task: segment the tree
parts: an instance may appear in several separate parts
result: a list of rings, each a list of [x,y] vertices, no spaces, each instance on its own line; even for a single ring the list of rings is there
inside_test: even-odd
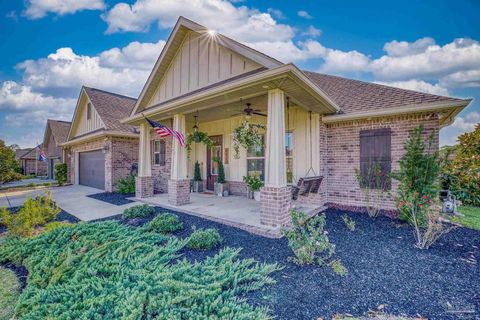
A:
[[[4,141],[0,139],[0,183],[3,183],[11,181],[19,180],[22,176],[15,171],[18,169],[18,163],[15,157],[15,150],[11,146],[7,146]]]
[[[476,125],[474,132],[466,132],[458,137],[459,144],[456,147],[455,154],[452,160],[446,162],[443,168],[442,175],[444,184],[452,191],[456,198],[469,205],[480,206],[480,123]]]

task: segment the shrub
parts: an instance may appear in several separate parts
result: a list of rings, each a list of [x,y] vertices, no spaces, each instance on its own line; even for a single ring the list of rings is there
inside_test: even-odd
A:
[[[275,282],[270,275],[281,268],[276,264],[258,263],[252,259],[239,259],[239,249],[227,249],[194,263],[178,258],[187,240],[143,231],[138,228],[131,228],[113,221],[75,224],[72,228],[61,228],[34,238],[8,238],[0,245],[0,263],[10,261],[28,270],[28,281],[16,309],[18,319],[91,319],[95,317],[105,319],[271,319],[271,313],[264,307],[251,304],[241,296]]]
[[[131,175],[128,176],[117,180],[117,192],[122,194],[126,194],[135,193],[135,176]]]
[[[355,168],[355,176],[358,184],[359,184],[361,192],[363,193],[367,212],[370,217],[377,217],[381,210],[382,205],[386,199],[388,194],[387,190],[388,190],[390,183],[390,179],[385,177],[385,175],[382,171],[381,167],[379,163],[373,163],[364,174],[359,170]]]
[[[53,222],[49,222],[43,226],[45,232],[50,232],[57,229],[57,228],[66,227],[73,227],[73,224],[69,222],[65,221],[51,221]]]
[[[249,176],[244,176],[243,179],[244,182],[247,186],[249,190],[253,192],[258,191],[259,191],[263,184],[262,180],[257,176],[259,175],[251,175]]]
[[[54,173],[55,179],[60,186],[61,186],[66,183],[67,179],[67,164],[65,163],[57,163],[59,164],[55,164]]]
[[[198,161],[196,161],[194,167],[194,176],[193,180],[196,181],[202,181],[201,174],[200,165]]]
[[[11,146],[7,146],[4,141],[0,139],[0,184],[21,179],[22,175],[18,171],[18,163],[15,157],[15,149]]]
[[[335,259],[329,263],[330,266],[335,274],[342,276],[346,276],[348,274],[348,270],[347,269],[342,263],[340,259]]]
[[[353,231],[355,231],[356,225],[355,221],[347,215],[345,213],[343,216],[342,214],[342,219],[346,226],[348,230]]]
[[[55,219],[60,210],[53,201],[51,193],[47,191],[45,196],[38,195],[33,199],[29,196],[27,196],[26,200],[17,213],[11,213],[4,207],[0,212],[1,221],[7,228],[10,235],[17,236],[30,236],[34,235],[35,228],[38,226],[43,225]]]
[[[288,241],[288,244],[296,257],[288,259],[300,265],[309,264],[315,264],[323,265],[331,259],[335,251],[335,245],[330,243],[326,231],[324,231],[325,221],[325,215],[318,215],[309,219],[305,213],[293,209],[290,213],[292,222],[292,227],[290,230],[286,229],[282,229],[282,233]]]
[[[136,205],[131,207],[124,210],[122,216],[125,219],[140,218],[144,218],[149,216],[154,213],[155,213],[155,208],[150,206],[146,204],[141,204],[143,205]]]
[[[218,157],[213,160],[218,164],[218,170],[217,181],[215,182],[220,183],[224,183],[226,182],[225,177],[224,166],[222,161],[221,158]]]
[[[413,226],[417,247],[423,249],[430,247],[442,234],[450,230],[443,225],[443,219],[440,215],[439,205],[434,203],[437,198],[438,186],[438,180],[440,169],[437,152],[433,152],[432,148],[433,144],[433,134],[431,134],[426,143],[422,135],[424,126],[420,126],[412,131],[405,145],[405,153],[402,157],[399,163],[400,169],[392,174],[393,178],[399,180],[398,194],[396,198],[396,205],[401,214],[401,217]]]
[[[172,213],[162,213],[149,222],[146,227],[148,231],[153,231],[161,233],[169,233],[177,231],[183,229],[183,223],[180,221],[178,216]]]
[[[217,230],[212,228],[206,229],[205,230],[201,229],[195,229],[195,227],[193,231],[188,239],[187,246],[190,249],[204,250],[208,250],[212,249],[217,246],[222,242],[222,238]]]
[[[0,287],[0,319],[15,319],[14,315],[15,311],[15,306],[17,302],[21,286],[14,272],[6,268],[0,267],[0,280],[1,278]]]

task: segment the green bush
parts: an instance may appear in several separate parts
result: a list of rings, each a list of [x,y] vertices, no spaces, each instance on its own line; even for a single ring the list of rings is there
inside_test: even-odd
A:
[[[296,210],[292,210],[290,213],[292,222],[292,229],[282,229],[283,234],[286,238],[290,247],[295,255],[296,256],[289,259],[298,265],[315,264],[323,265],[331,259],[335,251],[335,245],[330,243],[327,234],[324,230],[325,222],[325,215],[318,215],[310,219],[305,213]]]
[[[270,275],[281,268],[275,264],[258,263],[252,259],[242,259],[238,257],[240,249],[224,249],[217,254],[192,263],[178,256],[188,240],[181,239],[126,226],[113,221],[92,223],[79,223],[70,228],[60,228],[35,238],[6,238],[0,247],[0,264],[9,261],[26,268],[29,276],[26,288],[22,292],[16,307],[17,319],[232,319],[271,319],[272,315],[265,307],[250,304],[241,296],[275,282]]]
[[[190,249],[204,250],[208,250],[212,249],[217,246],[222,242],[222,238],[217,230],[212,228],[206,229],[194,229],[194,230],[188,239],[187,247]]]
[[[178,216],[172,213],[162,213],[156,217],[145,226],[148,231],[153,231],[165,234],[177,231],[183,229],[183,223],[180,221]]]
[[[135,193],[135,176],[131,175],[124,178],[118,179],[117,182],[117,192],[122,194],[126,194]]]
[[[50,232],[57,229],[57,228],[68,227],[72,227],[75,225],[71,223],[66,221],[53,221],[45,224],[43,228],[45,232]]]
[[[67,164],[65,163],[57,163],[56,165],[55,163],[54,174],[55,179],[59,185],[61,186],[66,183],[67,179]]]
[[[0,267],[0,319],[15,319],[14,315],[15,311],[15,306],[17,302],[21,287],[19,282],[14,272],[6,268]]]
[[[250,176],[245,176],[243,177],[243,181],[247,186],[249,190],[253,192],[258,191],[260,190],[263,185],[263,181],[260,179],[258,175],[248,175]]]
[[[0,212],[0,216],[2,224],[6,225],[9,234],[15,236],[30,236],[34,235],[36,227],[47,223],[54,220],[61,210],[56,205],[52,199],[51,192],[47,191],[45,196],[38,195],[33,199],[29,196],[27,196],[26,200],[17,213],[12,213],[4,207]]]
[[[144,218],[149,216],[154,213],[155,213],[155,208],[150,206],[146,204],[141,204],[143,205],[136,205],[131,207],[124,210],[122,216],[125,219],[140,218]]]
[[[194,167],[194,179],[192,180],[197,181],[202,181],[201,174],[200,165],[198,161],[196,161]]]
[[[226,182],[225,177],[224,166],[222,161],[221,158],[217,157],[213,160],[218,164],[218,170],[217,181],[215,182],[220,183],[224,183]]]
[[[15,158],[15,150],[13,146],[7,146],[4,141],[0,139],[0,184],[21,179],[22,175],[18,171],[19,166],[18,162]]]
[[[355,220],[354,220],[347,215],[345,213],[343,216],[342,214],[342,219],[346,226],[348,230],[353,231],[355,231],[356,225]]]

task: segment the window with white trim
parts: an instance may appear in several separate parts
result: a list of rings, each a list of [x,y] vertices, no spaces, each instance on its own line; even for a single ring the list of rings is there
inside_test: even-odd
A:
[[[165,156],[166,158],[165,149],[165,141],[163,140],[154,140],[153,145],[153,155],[154,165],[164,166],[165,164]]]

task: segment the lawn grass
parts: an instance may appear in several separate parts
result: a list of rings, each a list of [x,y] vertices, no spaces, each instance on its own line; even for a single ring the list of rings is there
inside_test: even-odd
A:
[[[8,269],[0,267],[0,319],[12,319],[14,314],[15,305],[18,299],[19,294],[20,284],[14,272]]]
[[[458,209],[459,213],[460,213],[465,216],[459,218],[460,223],[464,225],[466,227],[477,230],[480,230],[480,207],[460,206]]]
[[[227,248],[194,264],[180,257],[180,251],[184,249],[188,240],[149,231],[144,228],[133,228],[110,221],[76,225],[68,228],[61,228],[34,238],[7,238],[0,247],[0,263],[8,261],[26,267],[29,273],[29,281],[20,296],[17,313],[19,319],[173,319],[271,319],[270,311],[263,307],[250,305],[241,295],[275,282],[269,275],[280,268],[275,264],[260,264],[251,259],[238,259],[239,250]]]

